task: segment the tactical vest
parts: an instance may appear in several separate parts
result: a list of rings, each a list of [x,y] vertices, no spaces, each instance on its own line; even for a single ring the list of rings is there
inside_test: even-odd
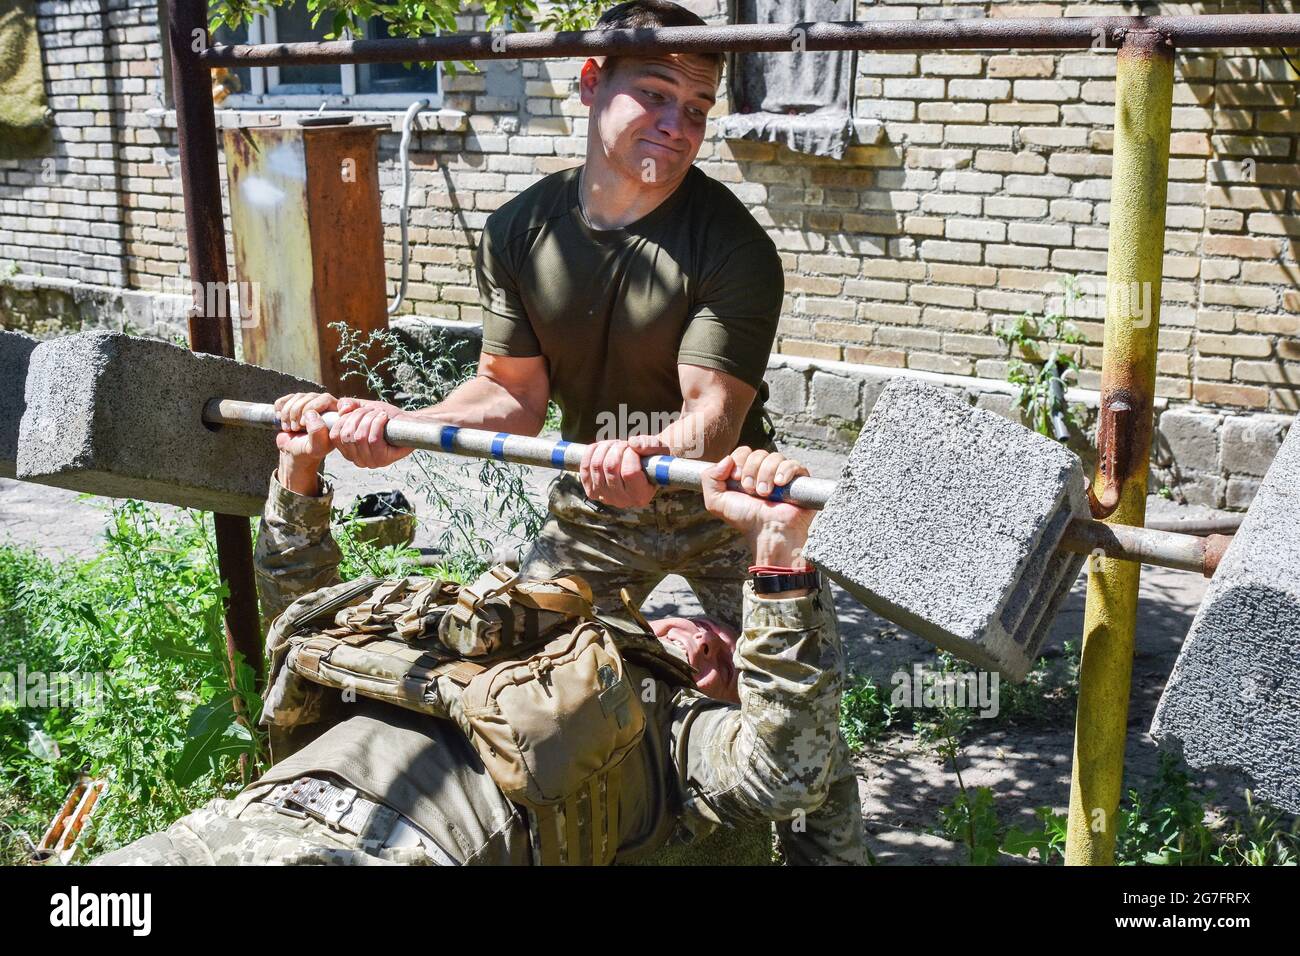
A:
[[[525,583],[506,567],[497,565],[468,586],[439,578],[361,579],[322,589],[293,602],[273,623],[267,641],[271,678],[262,717],[271,729],[273,758],[285,734],[312,724],[318,733],[340,715],[339,701],[360,695],[455,723],[468,738],[498,788],[527,814],[534,859],[543,864],[609,864],[617,851],[620,766],[644,733],[645,715],[624,665],[631,660],[674,687],[692,685],[691,667],[666,650],[625,595],[630,621],[594,615],[590,587],[579,577]]]

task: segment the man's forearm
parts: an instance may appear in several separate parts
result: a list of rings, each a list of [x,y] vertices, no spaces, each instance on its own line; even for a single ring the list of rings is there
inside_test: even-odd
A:
[[[715,461],[732,452],[736,447],[744,422],[756,396],[756,389],[728,373],[684,363],[677,366],[682,399],[682,405],[676,421],[660,433],[659,438],[676,456]]]
[[[545,419],[546,408],[544,400],[539,408],[531,407],[493,379],[480,375],[460,385],[438,404],[409,414],[416,417],[458,426],[508,432],[515,434],[535,435],[540,431]]]
[[[259,528],[254,557],[255,575],[264,629],[292,602],[307,593],[339,582],[338,566],[342,555],[330,531],[330,510],[333,489],[326,483],[319,483],[317,495],[309,495],[287,488],[278,472],[273,478]]]
[[[679,457],[716,461],[736,449],[744,415],[721,404],[685,404],[679,417],[659,434],[659,441],[670,449],[670,453]]]

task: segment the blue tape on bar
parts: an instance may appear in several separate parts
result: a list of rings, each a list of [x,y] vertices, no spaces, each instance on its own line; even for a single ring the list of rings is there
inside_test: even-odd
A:
[[[505,440],[510,437],[510,433],[497,433],[492,440],[491,449],[491,455],[499,460],[504,460],[503,453]]]
[[[561,440],[556,443],[551,454],[551,463],[553,467],[562,468],[565,462],[565,449],[571,444],[569,441]]]
[[[449,452],[453,451],[455,438],[460,429],[456,426],[444,426],[441,428],[439,442],[442,450]]]
[[[654,479],[658,485],[667,485],[669,482],[669,465],[674,460],[674,456],[661,456],[655,465]]]
[[[784,486],[775,486],[768,498],[769,501],[780,502],[784,500],[785,495],[789,488],[788,484]]]

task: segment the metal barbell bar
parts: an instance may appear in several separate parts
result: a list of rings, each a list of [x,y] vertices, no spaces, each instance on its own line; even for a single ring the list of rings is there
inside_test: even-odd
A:
[[[392,419],[385,428],[385,440],[392,445],[463,457],[488,459],[577,473],[587,446],[581,443],[548,439],[428,422]],[[1126,525],[1108,524],[1090,517],[1071,520],[1060,547],[1077,554],[1101,553],[1111,557],[1212,576],[1231,538],[1217,533],[1205,537]],[[206,424],[281,430],[274,405],[216,398],[205,404],[203,419]],[[643,456],[642,469],[650,481],[661,487],[700,490],[704,473],[716,463],[665,455]],[[837,485],[833,481],[811,477],[800,477],[775,489],[768,499],[819,510],[825,507]],[[337,412],[328,412],[321,416],[328,428],[338,420]],[[729,481],[729,488],[742,491],[737,483]]]

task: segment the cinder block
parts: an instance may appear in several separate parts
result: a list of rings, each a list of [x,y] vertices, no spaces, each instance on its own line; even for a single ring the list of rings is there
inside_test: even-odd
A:
[[[1265,475],[1281,444],[1287,428],[1276,416],[1258,416],[1244,417],[1229,417],[1224,423],[1222,431],[1221,464],[1223,472],[1253,475]]]
[[[1180,410],[1168,410],[1160,416],[1158,425],[1159,431],[1166,441],[1174,464],[1183,472],[1190,470],[1217,474],[1219,467],[1218,438],[1220,416]]]
[[[765,376],[769,391],[767,405],[779,414],[798,414],[806,408],[808,388],[806,378],[800,370],[783,367],[769,368]]]
[[[1179,479],[1176,486],[1179,498],[1188,505],[1218,508],[1223,507],[1226,488],[1226,480],[1216,475],[1190,474],[1178,472]]]
[[[279,455],[269,431],[239,427],[208,428],[201,419],[205,402],[216,396],[265,403],[294,391],[321,391],[320,386],[307,380],[159,341],[98,330],[40,343],[31,354],[25,397],[27,407],[20,423],[17,478],[112,497],[135,498],[230,514],[260,515],[270,479]]]
[[[996,392],[985,392],[978,395],[976,399],[976,406],[1004,417],[1013,420],[1018,420],[1021,415],[1015,399],[1012,395]]]
[[[858,422],[862,421],[861,402],[862,382],[856,378],[828,373],[816,370],[812,377],[813,414],[820,418],[829,416],[850,422]]]
[[[1227,480],[1226,506],[1230,509],[1248,509],[1259,489],[1261,482],[1257,479],[1235,476]]]
[[[973,407],[939,387],[900,378],[884,389],[863,429],[830,502],[814,521],[805,555],[868,607],[978,666],[996,669],[1013,681],[1021,680],[1033,665],[1052,618],[1082,566],[1083,557],[1057,550],[1070,519],[1088,515],[1081,464],[1074,452],[996,414]]]
[[[22,333],[0,330],[0,477],[15,478],[18,448],[19,424],[25,408],[24,392],[30,355],[39,342],[34,338]]]
[[[1177,752],[1194,768],[1224,768],[1243,773],[1250,781],[1255,795],[1291,813],[1300,813],[1300,535],[1300,430],[1293,426],[1263,481],[1253,503],[1206,592],[1157,707],[1150,730],[1154,739]]]

